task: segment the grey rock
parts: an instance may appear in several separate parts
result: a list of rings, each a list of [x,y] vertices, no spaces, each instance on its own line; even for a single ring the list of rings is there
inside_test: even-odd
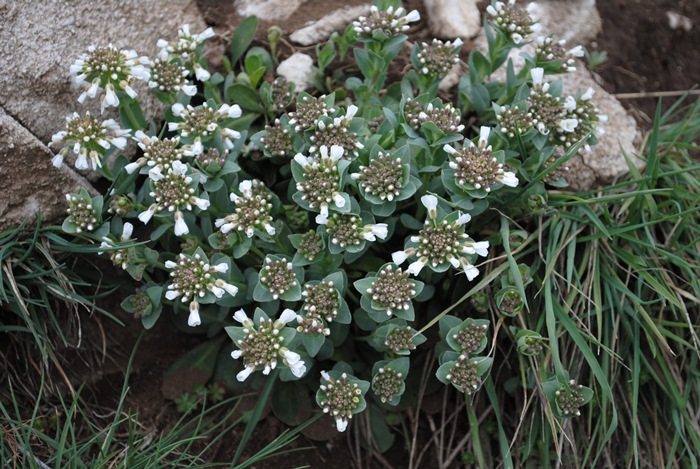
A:
[[[50,142],[51,135],[61,129],[65,117],[75,111],[88,110],[95,115],[100,115],[99,102],[87,99],[84,107],[76,101],[81,91],[72,84],[68,68],[90,45],[105,46],[110,43],[119,48],[134,49],[137,53],[154,58],[158,51],[156,43],[159,38],[174,40],[181,25],[189,22],[192,32],[199,32],[207,28],[193,0],[174,0],[164,3],[153,0],[125,0],[105,2],[86,0],[49,0],[38,2],[18,0],[0,4],[0,47],[4,52],[0,57],[0,103],[7,112],[43,142]],[[145,85],[137,90],[147,116],[159,113],[160,107],[155,99],[141,99],[147,95]],[[106,112],[105,117],[114,117]]]
[[[351,7],[347,7],[335,10],[317,21],[305,27],[294,32],[290,35],[290,39],[294,42],[304,46],[308,46],[316,44],[326,40],[335,31],[342,32],[349,24],[360,16],[368,15],[370,10],[370,4]]]
[[[264,21],[272,21],[285,20],[292,16],[300,6],[309,0],[238,0],[236,3],[236,11],[241,16],[255,16]]]
[[[562,81],[563,89],[571,95],[576,89],[584,92],[590,87],[595,91],[592,100],[599,109],[600,113],[608,116],[608,121],[599,125],[606,132],[598,137],[598,143],[592,146],[590,152],[582,151],[576,155],[568,162],[569,172],[565,177],[570,189],[583,191],[595,188],[609,183],[628,172],[629,168],[624,155],[626,155],[637,168],[643,167],[645,162],[637,156],[637,144],[641,134],[634,119],[624,108],[617,99],[608,93],[596,83],[590,72],[581,68],[575,72],[559,75]]]
[[[591,147],[591,151],[579,153],[568,162],[569,172],[566,178],[569,183],[569,188],[575,190],[589,190],[608,183],[627,173],[629,169],[623,151],[637,167],[642,167],[644,162],[635,155],[637,142],[640,134],[635,121],[616,99],[599,86],[585,66],[584,61],[578,60],[576,64],[577,71],[545,78],[549,81],[561,78],[565,94],[573,94],[578,90],[585,92],[590,86],[595,92],[592,100],[604,115],[608,115],[608,122],[600,124],[606,133],[598,137],[599,143]],[[595,5],[595,0],[573,0],[564,2],[556,0],[538,0],[531,16],[542,24],[542,31],[525,39],[531,43],[510,51],[509,58],[513,63],[516,74],[525,64],[521,51],[531,55],[535,54],[534,40],[537,35],[544,36],[553,33],[555,40],[565,39],[567,48],[585,44],[594,38],[601,31],[601,20]],[[475,40],[475,46],[478,50],[487,51],[487,43],[484,31]],[[489,78],[495,81],[504,81],[507,67],[503,66]]]
[[[277,69],[277,74],[289,81],[294,83],[297,91],[301,91],[310,88],[313,84],[313,69],[314,61],[312,57],[306,54],[297,52],[292,55],[280,63]]]
[[[52,165],[52,154],[46,146],[15,120],[0,109],[0,185],[3,189],[3,195],[0,199],[0,230],[6,230],[21,223],[25,219],[33,220],[37,210],[41,209],[42,219],[46,222],[57,222],[66,216],[66,206],[65,193],[77,193],[84,187],[95,196],[96,194],[90,183],[64,163],[59,170]]]
[[[477,6],[477,0],[424,0],[425,7],[428,12],[427,17],[428,23],[431,31],[434,36],[442,39],[453,39],[459,37],[466,40],[475,36],[481,31],[481,16]]]

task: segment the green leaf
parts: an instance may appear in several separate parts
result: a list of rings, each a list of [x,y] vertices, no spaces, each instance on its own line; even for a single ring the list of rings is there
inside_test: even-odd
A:
[[[166,398],[174,400],[180,395],[191,390],[197,384],[205,385],[213,374],[214,369],[219,351],[224,342],[225,336],[220,336],[219,338],[206,341],[193,349],[177,360],[168,370],[163,378],[162,391]]]
[[[254,16],[249,16],[236,28],[230,43],[230,61],[233,65],[241,58],[253,39],[258,26],[258,19]]]
[[[326,339],[324,335],[320,334],[302,334],[302,342],[308,354],[312,357],[316,356],[323,345]]]
[[[233,102],[239,104],[241,108],[258,113],[263,113],[264,111],[263,105],[257,92],[249,86],[239,83],[235,83],[229,88],[228,93],[232,98]]]

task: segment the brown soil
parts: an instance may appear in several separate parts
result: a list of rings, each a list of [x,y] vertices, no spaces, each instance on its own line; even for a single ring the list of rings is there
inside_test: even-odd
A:
[[[603,20],[603,31],[588,49],[608,51],[609,61],[595,70],[605,87],[612,94],[686,90],[696,85],[700,79],[700,12],[695,0],[604,0],[597,3]],[[138,414],[138,418],[146,429],[161,431],[168,428],[179,416],[172,401],[164,397],[163,378],[169,367],[183,354],[204,340],[202,335],[189,335],[176,329],[169,320],[170,311],[166,310],[154,328],[146,332],[137,354],[131,376],[126,408]],[[110,321],[102,319],[99,329],[94,321],[91,327],[97,333],[105,327],[109,358],[99,370],[86,368],[78,357],[66,367],[76,382],[89,381],[86,398],[103,406],[118,400],[129,355],[142,329],[139,322],[119,310],[120,298],[114,298],[108,306],[127,326],[123,328]],[[356,466],[344,435],[318,444],[304,437],[297,440],[291,447],[313,446],[311,450],[295,452],[263,463],[256,467],[324,467],[328,469]],[[285,34],[303,26],[308,17],[318,17],[339,7],[367,3],[363,0],[309,0],[292,18],[280,24]],[[215,0],[197,0],[207,21],[220,32],[231,32],[241,20],[235,14],[234,3]],[[246,451],[248,455],[276,437],[286,427],[272,415],[267,415]],[[657,102],[656,98],[642,97],[622,100],[644,127],[649,127]],[[227,436],[214,458],[224,461],[232,457],[242,432],[242,428]],[[400,437],[386,457],[390,466],[404,467],[408,458]],[[669,28],[666,11],[672,11],[688,17],[694,23],[691,31]],[[421,40],[430,34],[422,21],[412,32],[412,40]],[[407,4],[408,9],[418,8],[424,16],[425,12],[421,0],[410,0]],[[258,39],[264,44],[268,24],[260,24]],[[324,421],[320,431],[330,434],[336,433],[329,421]],[[287,55],[293,50],[289,44],[282,52]],[[666,98],[663,103],[667,106],[676,98]],[[184,382],[180,385],[185,389],[192,383]]]

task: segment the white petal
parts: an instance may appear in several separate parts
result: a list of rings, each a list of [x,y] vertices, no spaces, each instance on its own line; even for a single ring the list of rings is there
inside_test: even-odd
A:
[[[346,429],[348,425],[348,420],[344,419],[336,419],[336,425],[338,432],[344,432]]]
[[[488,140],[490,133],[491,128],[487,126],[482,126],[480,129],[480,133],[479,142],[480,146],[484,146],[488,144]]]
[[[171,109],[174,115],[176,116],[180,116],[182,111],[184,110],[184,105],[180,103],[176,103],[172,105]]]
[[[563,119],[558,123],[561,130],[568,133],[574,132],[574,131],[578,125],[578,120],[576,119],[571,118],[569,119]]]
[[[337,161],[341,159],[345,152],[344,148],[342,146],[338,145],[333,145],[331,146],[330,155],[330,159],[334,161]]]
[[[573,111],[575,110],[577,106],[576,101],[573,97],[574,96],[567,96],[565,100],[564,107],[565,109],[569,111]]]
[[[398,265],[400,265],[408,259],[408,254],[404,251],[399,251],[392,253],[392,262]]]
[[[407,269],[409,273],[413,274],[414,275],[418,275],[422,269],[425,265],[425,262],[419,259],[419,260],[415,261],[409,265]]]
[[[197,197],[192,197],[191,199],[195,204],[199,208],[202,210],[206,210],[210,205],[210,201]]]
[[[129,174],[132,174],[140,168],[141,166],[138,162],[134,162],[129,164],[128,164],[124,167],[125,171]]]
[[[222,298],[224,293],[225,293],[224,289],[221,288],[215,285],[212,285],[209,287],[212,293],[218,298]]]
[[[405,16],[406,21],[411,22],[415,22],[420,20],[420,15],[418,11],[417,10],[413,10]]]
[[[573,56],[578,57],[582,57],[585,55],[585,51],[581,45],[579,45],[569,50],[569,52],[568,53]]]
[[[356,114],[358,110],[358,107],[354,105],[350,105],[347,109],[345,118],[348,120],[351,120]]]
[[[533,68],[531,71],[531,75],[533,82],[533,84],[542,84],[544,73],[544,69],[542,68]]]
[[[593,88],[589,87],[585,93],[581,96],[581,100],[588,101],[586,100],[590,100],[593,96],[594,92],[595,92]]]
[[[138,215],[138,219],[144,223],[145,224],[147,224],[155,213],[155,205],[151,205],[146,211],[142,212]]]
[[[231,352],[231,357],[235,359],[239,359],[242,355],[242,351],[240,350],[235,350]]]
[[[196,85],[183,85],[182,88],[183,93],[188,96],[193,96],[197,93],[197,89]]]
[[[297,153],[294,158],[294,159],[297,163],[303,167],[305,167],[310,164],[308,158],[301,154],[302,153]]]
[[[240,309],[234,313],[233,319],[234,319],[242,324],[246,324],[245,323],[250,321],[250,320],[243,309]]]
[[[322,214],[318,214],[315,218],[316,223],[320,225],[326,225],[328,221],[328,218]]]
[[[507,171],[502,174],[501,181],[501,183],[507,186],[511,187],[515,187],[518,185],[519,181],[514,172]]]
[[[467,223],[471,220],[471,215],[466,213],[464,214],[460,214],[460,215],[456,221],[455,223],[459,225],[463,225]]]
[[[290,322],[294,320],[296,320],[296,313],[292,310],[288,308],[282,312],[282,313],[276,322],[285,325]]]
[[[334,203],[338,208],[342,208],[345,206],[346,202],[343,196],[339,193],[335,192],[332,196]]]
[[[123,229],[121,237],[121,241],[126,241],[130,238],[133,233],[133,226],[134,225],[129,222],[127,222],[123,224]]]
[[[490,245],[488,241],[480,241],[482,242],[477,242],[473,244],[473,248],[478,255],[482,257],[484,257],[488,256],[488,249]]]
[[[181,293],[175,290],[167,290],[165,294],[166,299],[170,300],[171,301],[176,299],[180,294]]]
[[[386,238],[388,234],[388,225],[385,223],[378,223],[371,226],[372,233],[381,239],[386,239]]]
[[[239,105],[236,104],[232,106],[231,105],[228,111],[228,117],[231,118],[237,118],[241,116],[242,115],[242,111]]]
[[[195,327],[200,325],[201,321],[199,313],[199,304],[195,301],[190,302],[190,311],[188,319],[188,325],[191,327]]]
[[[224,273],[228,271],[228,264],[224,262],[223,262],[213,266],[215,272]]]
[[[239,192],[245,196],[247,197],[251,197],[252,195],[252,181],[250,180],[244,180],[239,183],[238,188]]]
[[[246,380],[254,370],[254,367],[249,366],[244,369],[236,375],[237,381],[242,382]]]
[[[159,181],[163,176],[162,171],[161,173],[162,168],[160,166],[156,166],[152,168],[151,168],[148,173],[149,178],[154,181]]]
[[[189,229],[184,219],[183,215],[180,211],[176,211],[174,215],[175,225],[174,230],[175,236],[181,236],[189,233]]]
[[[421,197],[421,201],[428,211],[428,215],[433,219],[437,218],[437,211],[438,199],[433,195],[429,194]]]

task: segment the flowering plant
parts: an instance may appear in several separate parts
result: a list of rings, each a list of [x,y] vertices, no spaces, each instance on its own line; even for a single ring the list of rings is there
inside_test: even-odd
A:
[[[97,169],[113,183],[104,197],[92,198],[85,192],[68,195],[69,213],[64,229],[101,243],[103,252],[143,284],[123,305],[150,329],[162,313],[174,311],[174,320],[213,336],[224,330],[232,340],[235,377],[240,381],[260,379],[254,371],[316,386],[316,403],[334,418],[338,430],[344,432],[351,418],[369,406],[397,406],[404,395],[414,393],[405,382],[412,362],[420,361],[431,326],[439,322],[439,380],[471,395],[489,378],[493,348],[487,348],[493,323],[478,306],[456,310],[458,317],[445,314],[468,288],[474,298],[508,268],[496,300],[502,319],[522,314],[524,289],[530,281],[513,259],[506,216],[534,212],[532,198],[546,204],[547,184],[564,185],[564,161],[593,143],[602,117],[592,103],[592,91],[564,96],[560,81],[545,81],[545,74],[572,71],[579,49],[564,50],[549,38],[538,40],[538,57],[527,57],[525,68],[502,83],[485,81],[505,60],[508,50],[519,46],[539,28],[513,0],[490,5],[489,55],[472,50],[453,104],[438,98],[439,81],[454,67],[460,70],[461,40],[415,44],[410,56],[414,69],[394,83],[387,71],[406,43],[405,33],[420,16],[404,10],[394,1],[381,1],[318,52],[320,64],[334,60],[335,49],[352,45],[359,73],[318,91],[317,96],[302,91],[292,100],[293,86],[278,79],[260,83],[275,58],[260,48],[250,51],[241,69],[236,67],[244,51],[233,49],[224,71],[209,70],[202,52],[211,30],[193,36],[185,25],[175,41],[159,40],[160,53],[154,61],[111,47],[90,49],[70,70],[88,87],[77,101],[100,97],[104,114],[117,107],[123,123],[74,114],[51,142],[64,144],[53,163],[59,166],[73,151],[77,169]],[[165,125],[146,124],[132,85],[133,79],[146,80],[152,94],[165,105]],[[553,404],[569,417],[589,396],[563,382],[568,398],[552,395]],[[524,356],[536,356],[544,341],[515,331],[513,341]],[[130,135],[140,152],[132,162],[120,153],[109,166],[106,158],[125,147]],[[231,43],[246,48],[251,31],[242,31]],[[510,263],[499,263],[504,251]]]

